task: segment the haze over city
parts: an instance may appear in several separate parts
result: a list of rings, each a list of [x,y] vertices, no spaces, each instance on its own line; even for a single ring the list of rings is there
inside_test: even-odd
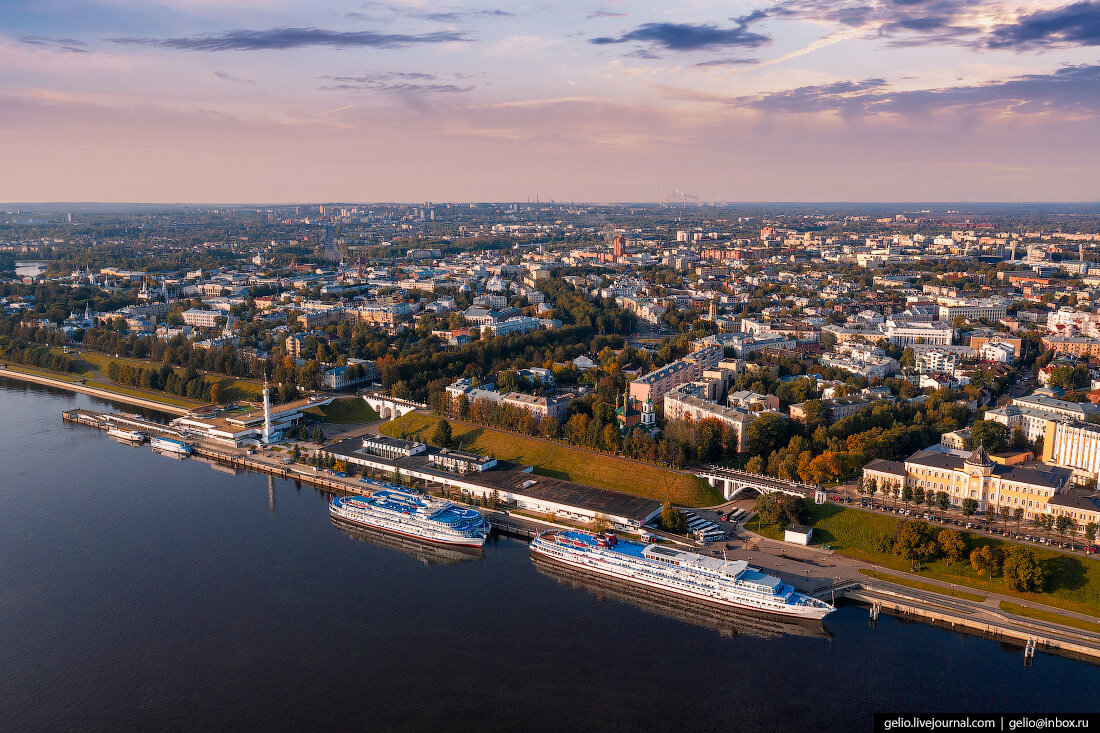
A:
[[[884,2],[876,0],[682,3],[663,7],[640,3],[492,3],[348,2],[298,3],[281,0],[217,3],[203,0],[35,2],[14,0],[4,3],[0,49],[0,147],[8,172],[0,183],[0,201],[244,202],[454,200],[727,200],[1091,201],[1099,198],[1100,4],[1093,2]]]

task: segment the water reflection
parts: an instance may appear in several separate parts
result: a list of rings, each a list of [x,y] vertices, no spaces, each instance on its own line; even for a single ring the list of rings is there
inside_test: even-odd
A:
[[[484,557],[481,548],[465,548],[434,544],[395,534],[380,531],[352,524],[335,517],[330,517],[332,523],[350,538],[413,556],[425,564],[453,565]]]
[[[832,636],[819,621],[789,619],[743,610],[736,610],[662,592],[629,582],[560,565],[537,555],[532,555],[531,559],[540,574],[553,578],[563,585],[585,590],[600,600],[612,599],[670,618],[711,629],[726,637],[742,635],[764,638],[778,638],[786,635],[828,638]]]

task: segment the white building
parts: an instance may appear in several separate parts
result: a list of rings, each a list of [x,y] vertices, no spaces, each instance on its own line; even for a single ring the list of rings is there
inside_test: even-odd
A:
[[[217,326],[217,319],[224,316],[221,312],[210,310],[206,310],[188,309],[181,314],[186,325],[204,328],[208,328]]]
[[[891,319],[886,321],[884,331],[887,339],[897,346],[905,346],[917,343],[936,345],[949,345],[953,342],[954,332],[950,324],[939,321],[912,321]]]

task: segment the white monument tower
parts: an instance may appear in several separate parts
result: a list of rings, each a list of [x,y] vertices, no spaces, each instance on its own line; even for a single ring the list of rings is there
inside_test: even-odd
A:
[[[264,419],[264,426],[262,436],[262,442],[265,444],[271,444],[275,439],[272,429],[270,407],[270,401],[269,386],[265,379],[263,393]]]

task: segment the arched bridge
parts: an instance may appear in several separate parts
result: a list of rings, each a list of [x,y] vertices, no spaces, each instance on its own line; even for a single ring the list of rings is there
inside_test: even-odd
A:
[[[427,405],[409,400],[393,397],[378,392],[364,393],[363,398],[371,408],[375,410],[383,420],[392,420],[419,409],[428,409]]]
[[[701,471],[697,471],[696,475],[707,480],[711,486],[721,489],[725,499],[729,501],[744,490],[754,490],[762,494],[780,492],[803,498],[809,498],[820,504],[827,502],[827,494],[821,486],[783,480],[750,472],[711,466]]]

